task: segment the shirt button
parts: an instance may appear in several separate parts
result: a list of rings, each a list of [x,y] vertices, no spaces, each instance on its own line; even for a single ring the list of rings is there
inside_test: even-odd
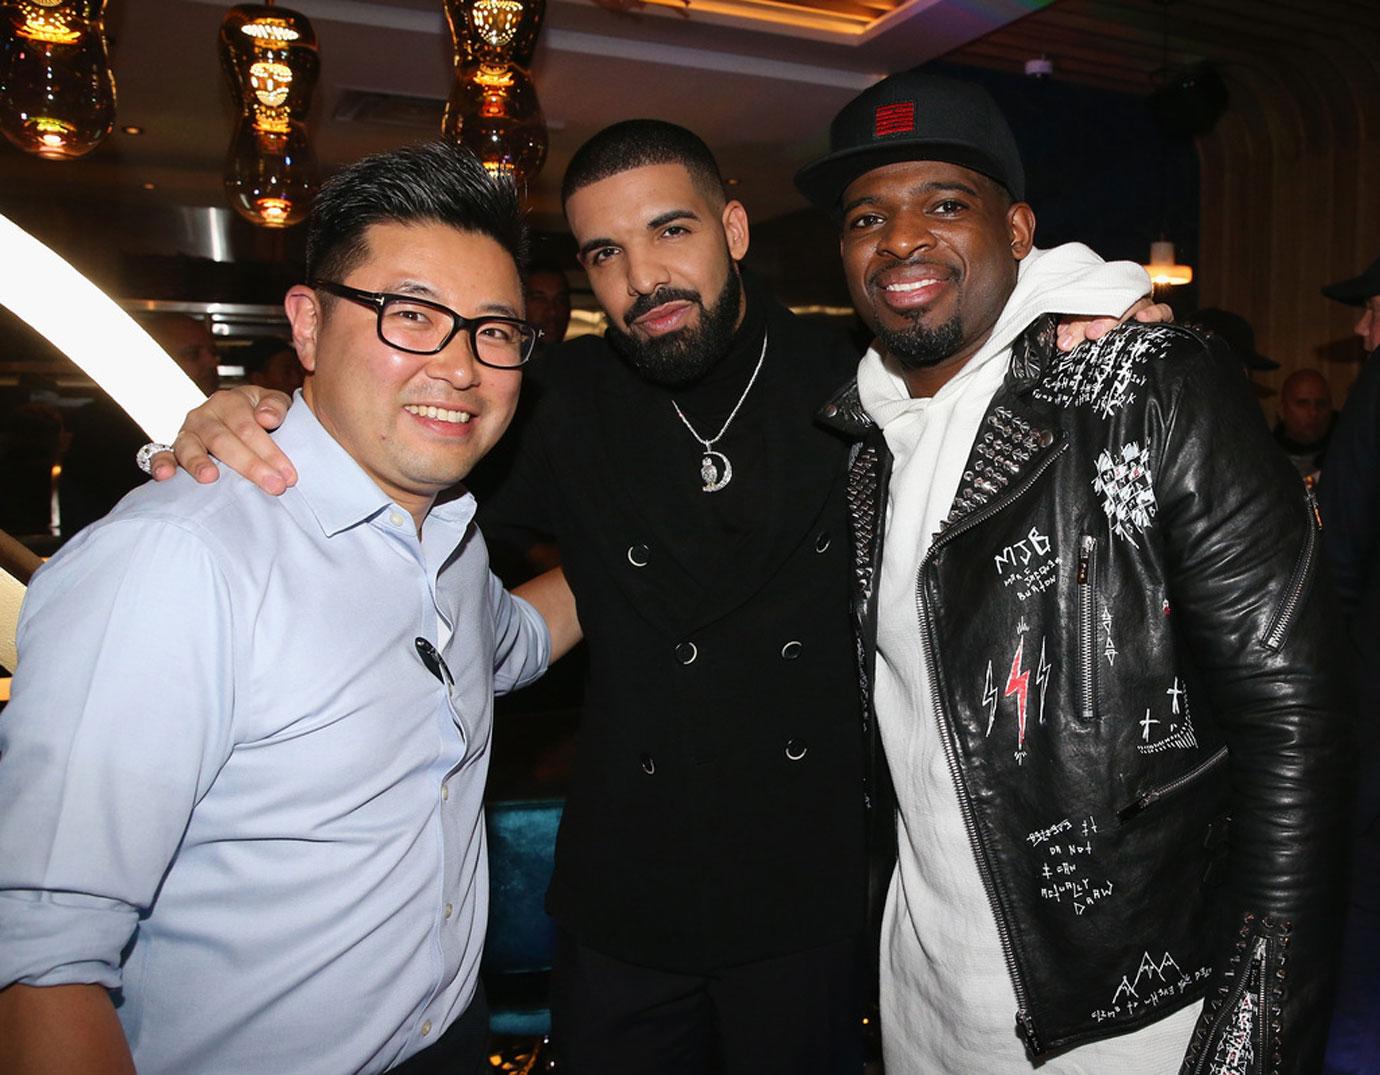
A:
[[[403,525],[404,521],[404,517],[398,512],[394,511],[389,514],[388,519],[391,524],[399,527]]]
[[[675,648],[675,655],[677,659],[681,664],[686,665],[692,664],[697,658],[698,652],[696,645],[692,642],[681,642]]]
[[[425,1037],[425,1036],[429,1035],[432,1025],[431,1021],[428,1019],[421,1024],[420,1031],[421,1035]]]
[[[637,568],[645,567],[649,562],[649,550],[647,546],[642,544],[636,544],[629,547],[626,554],[627,559],[630,564]]]
[[[447,801],[449,796],[448,785],[443,784],[441,790],[441,797],[442,801]]]
[[[785,751],[787,758],[793,761],[801,760],[806,754],[808,749],[808,745],[805,740],[797,738],[792,738],[786,745]]]
[[[781,657],[786,660],[796,660],[800,654],[803,644],[795,639],[786,643],[782,648],[780,652]]]
[[[444,918],[448,920],[452,917],[453,911],[453,904],[448,902],[444,906]]]
[[[655,771],[655,765],[654,758],[649,754],[642,754],[640,760],[641,767],[647,775],[653,775]]]
[[[831,538],[827,531],[822,531],[817,537],[815,545],[815,551],[822,554],[830,548]]]

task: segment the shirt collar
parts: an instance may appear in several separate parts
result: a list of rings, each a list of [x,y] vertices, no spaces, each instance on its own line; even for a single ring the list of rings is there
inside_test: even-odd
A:
[[[276,443],[292,461],[298,473],[295,489],[315,518],[326,536],[330,537],[371,519],[387,509],[401,510],[324,427],[303,399],[299,388],[283,422],[273,436]],[[474,498],[467,493],[456,499],[434,506],[427,521],[463,529],[475,512]]]

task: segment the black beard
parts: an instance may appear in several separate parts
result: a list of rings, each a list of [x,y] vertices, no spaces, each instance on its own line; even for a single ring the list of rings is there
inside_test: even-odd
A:
[[[629,324],[667,301],[686,301],[694,303],[700,307],[699,325],[656,338],[641,340],[610,325],[606,335],[613,347],[648,381],[669,388],[684,387],[701,378],[727,355],[735,331],[742,295],[741,282],[735,268],[731,266],[720,295],[706,308],[698,292],[685,289],[664,288],[638,299],[623,318]]]
[[[878,336],[887,354],[896,360],[900,366],[911,371],[935,366],[957,353],[963,342],[963,331],[960,319],[957,315],[935,329],[928,329],[913,321],[908,327],[897,330],[880,329]]]

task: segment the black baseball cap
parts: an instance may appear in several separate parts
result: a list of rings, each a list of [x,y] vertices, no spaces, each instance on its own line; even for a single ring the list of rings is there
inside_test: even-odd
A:
[[[1256,349],[1254,329],[1242,315],[1219,308],[1203,308],[1183,319],[1185,324],[1205,329],[1219,336],[1227,343],[1237,360],[1248,369],[1266,371],[1280,368],[1280,363],[1259,353]]]
[[[937,75],[909,71],[891,76],[859,94],[837,114],[830,127],[829,153],[798,171],[794,184],[813,204],[829,210],[837,205],[847,185],[864,173],[887,164],[916,160],[942,161],[968,168],[997,181],[1017,202],[1024,199],[1025,177],[1019,151],[1008,123],[989,93],[977,84]]]
[[[1370,297],[1380,295],[1380,259],[1377,259],[1358,276],[1328,285],[1321,289],[1322,295],[1351,306],[1363,306]]]

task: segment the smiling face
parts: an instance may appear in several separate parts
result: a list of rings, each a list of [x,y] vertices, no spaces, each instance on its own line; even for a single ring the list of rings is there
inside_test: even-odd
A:
[[[1030,251],[1035,225],[1033,212],[1023,203],[1012,204],[1002,187],[974,171],[945,162],[911,161],[878,167],[855,180],[844,190],[840,248],[849,288],[856,310],[877,336],[882,352],[901,365],[914,396],[932,395],[984,344],[1017,281],[1017,263]]]
[[[566,213],[593,291],[610,320],[609,338],[647,379],[673,385],[694,381],[722,357],[745,311],[735,263],[749,246],[746,210],[736,201],[717,203],[680,164],[655,164],[631,169],[579,188],[566,201]]]
[[[286,304],[301,362],[308,373],[302,394],[320,422],[377,484],[420,524],[437,493],[460,480],[496,442],[512,418],[521,380],[519,370],[487,368],[474,360],[468,332],[460,331],[438,355],[415,355],[389,346],[378,337],[375,309],[340,298],[322,306],[323,293],[301,285],[289,291]],[[377,223],[366,230],[366,253],[340,282],[363,290],[409,295],[443,304],[467,318],[487,314],[522,318],[523,290],[513,258],[493,239],[438,223]]]

